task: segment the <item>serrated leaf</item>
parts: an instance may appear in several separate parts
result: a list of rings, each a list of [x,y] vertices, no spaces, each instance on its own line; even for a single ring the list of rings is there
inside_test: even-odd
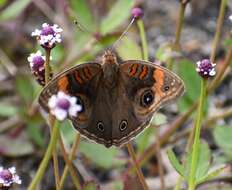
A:
[[[202,179],[207,174],[210,167],[211,159],[211,152],[207,143],[206,142],[202,142],[200,145],[199,156],[198,162],[197,162],[196,179],[196,183]]]
[[[102,22],[100,28],[101,34],[106,35],[104,34],[109,33],[111,32],[117,27],[121,24],[129,17],[131,8],[133,7],[134,1],[132,0],[118,0],[112,7],[110,11],[103,21]]]
[[[211,157],[211,153],[208,144],[205,142],[201,142],[199,147],[199,151],[198,155],[199,155],[197,162],[196,169],[195,180],[196,182],[201,180],[208,172],[210,165]],[[191,164],[192,162],[192,151],[188,153],[187,157],[187,161],[185,171],[185,175],[189,178]]]
[[[81,25],[81,27],[83,27],[89,30],[94,31],[95,29],[95,25],[94,21],[90,8],[89,8],[86,0],[72,0],[70,1],[72,6],[71,6],[74,10],[74,14],[78,15],[76,16],[78,17],[73,19],[76,19]]]
[[[80,152],[83,154],[90,160],[100,167],[107,169],[108,169],[114,166],[122,165],[124,162],[118,159],[117,160],[118,151],[120,151],[116,148],[113,148],[115,147],[109,149],[104,147],[103,145],[93,143],[84,141],[81,141],[80,146]]]
[[[177,158],[175,154],[172,150],[173,149],[170,149],[167,151],[168,157],[172,165],[179,174],[184,178],[185,178],[185,173],[184,168],[181,164]]]
[[[220,174],[226,167],[225,165],[219,167],[218,168],[208,172],[208,174],[203,177],[203,178],[198,180],[197,183],[198,184],[199,184],[212,179]]]
[[[133,59],[133,60],[138,59],[136,60],[141,60],[142,58],[141,48],[136,44],[136,42],[127,37],[125,37],[119,42],[120,44],[117,49],[117,51],[120,57],[124,60],[128,60]]]
[[[215,127],[215,128],[213,132],[214,138],[216,142],[217,145],[224,149],[227,149],[231,151],[232,153],[232,127],[228,126],[219,126]]]
[[[7,20],[15,18],[27,7],[31,0],[16,0],[18,1],[13,1],[8,7],[4,9],[0,15],[0,20]]]
[[[182,112],[186,111],[193,103],[195,101],[198,99],[200,92],[200,88],[201,80],[197,72],[196,71],[196,64],[188,60],[183,60],[178,63],[177,64],[179,76],[182,78],[185,84],[186,90],[184,96],[178,102],[179,107]]]
[[[0,103],[0,116],[5,117],[9,117],[14,115],[17,114],[18,110],[19,109],[15,106],[10,104],[4,103]]]

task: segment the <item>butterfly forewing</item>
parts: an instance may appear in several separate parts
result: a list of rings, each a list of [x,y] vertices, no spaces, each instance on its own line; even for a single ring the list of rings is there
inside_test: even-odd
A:
[[[72,96],[77,96],[78,93],[88,93],[89,95],[89,89],[90,81],[97,75],[102,72],[100,64],[96,63],[86,63],[79,65],[71,68],[59,74],[52,79],[44,88],[41,93],[39,97],[39,103],[42,107],[44,109],[48,112],[49,110],[48,105],[48,101],[51,96],[58,93],[58,91],[62,91]],[[90,89],[94,91],[94,88],[90,87],[92,88]]]

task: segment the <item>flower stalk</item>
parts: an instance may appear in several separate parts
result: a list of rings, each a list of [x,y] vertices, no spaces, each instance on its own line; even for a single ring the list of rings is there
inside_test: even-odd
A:
[[[43,177],[48,164],[52,156],[53,150],[55,149],[56,145],[59,135],[59,130],[60,126],[58,122],[55,122],[55,124],[53,128],[51,138],[47,149],[43,159],[35,176],[30,184],[28,188],[28,190],[35,190],[37,185],[40,181],[42,177]]]
[[[70,152],[69,158],[70,162],[73,160],[75,155],[77,154],[77,150],[80,142],[80,133],[77,134],[71,149],[71,154]],[[60,185],[61,187],[62,188],[66,179],[69,169],[69,167],[68,163],[66,163],[63,173],[61,177]],[[76,183],[77,185],[80,184],[77,178],[76,182],[77,181]]]
[[[45,51],[45,59],[46,57],[45,64],[45,84],[49,84],[48,83],[50,79],[50,59],[51,49],[50,48],[46,48]]]
[[[144,24],[142,20],[141,19],[137,19],[137,25],[139,29],[140,36],[142,44],[143,59],[146,61],[148,61],[148,48],[147,41],[145,33]]]
[[[206,79],[202,79],[201,82],[201,91],[200,98],[199,102],[197,115],[193,132],[195,133],[194,138],[194,140],[192,150],[192,156],[190,172],[189,180],[188,185],[189,183],[189,190],[194,190],[196,185],[195,177],[196,175],[197,164],[199,157],[200,136],[202,118],[205,102],[207,87],[206,89],[207,81]]]

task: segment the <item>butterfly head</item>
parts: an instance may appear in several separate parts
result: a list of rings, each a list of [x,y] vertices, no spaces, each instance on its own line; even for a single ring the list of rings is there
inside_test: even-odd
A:
[[[114,65],[118,65],[117,58],[116,56],[112,51],[108,50],[106,51],[105,52],[102,57],[102,61],[103,67],[105,66]]]

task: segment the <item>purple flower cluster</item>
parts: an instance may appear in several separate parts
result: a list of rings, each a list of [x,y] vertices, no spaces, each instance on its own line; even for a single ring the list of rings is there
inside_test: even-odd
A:
[[[204,78],[207,78],[215,76],[216,73],[215,68],[216,64],[212,63],[209,59],[204,59],[200,61],[199,61],[196,63],[197,65],[196,71]]]
[[[72,117],[76,117],[78,112],[79,112],[82,110],[82,106],[78,104],[77,103],[77,99],[76,97],[72,97],[68,95],[61,91],[56,95],[53,95],[49,100],[48,105],[50,109],[51,114],[53,114],[58,120],[62,121],[68,117],[68,116]]]
[[[44,23],[41,30],[37,29],[30,35],[35,36],[36,36],[39,43],[42,47],[50,49],[54,47],[55,47],[56,43],[60,43],[61,41],[61,34],[60,34],[63,30],[56,24],[55,24],[52,26],[46,23]]]
[[[5,169],[2,167],[0,167],[0,189],[9,189],[14,183],[19,184],[21,184],[21,181],[19,177],[16,173],[16,171],[15,167],[10,167],[12,168]]]
[[[43,86],[45,85],[45,66],[44,68],[45,60],[45,56],[42,56],[42,55],[41,51],[37,51],[36,53],[31,53],[29,57],[28,56],[28,61],[30,65],[31,71],[35,77],[38,83]],[[52,77],[52,73],[51,72],[50,77]],[[52,59],[50,56],[50,60]]]

